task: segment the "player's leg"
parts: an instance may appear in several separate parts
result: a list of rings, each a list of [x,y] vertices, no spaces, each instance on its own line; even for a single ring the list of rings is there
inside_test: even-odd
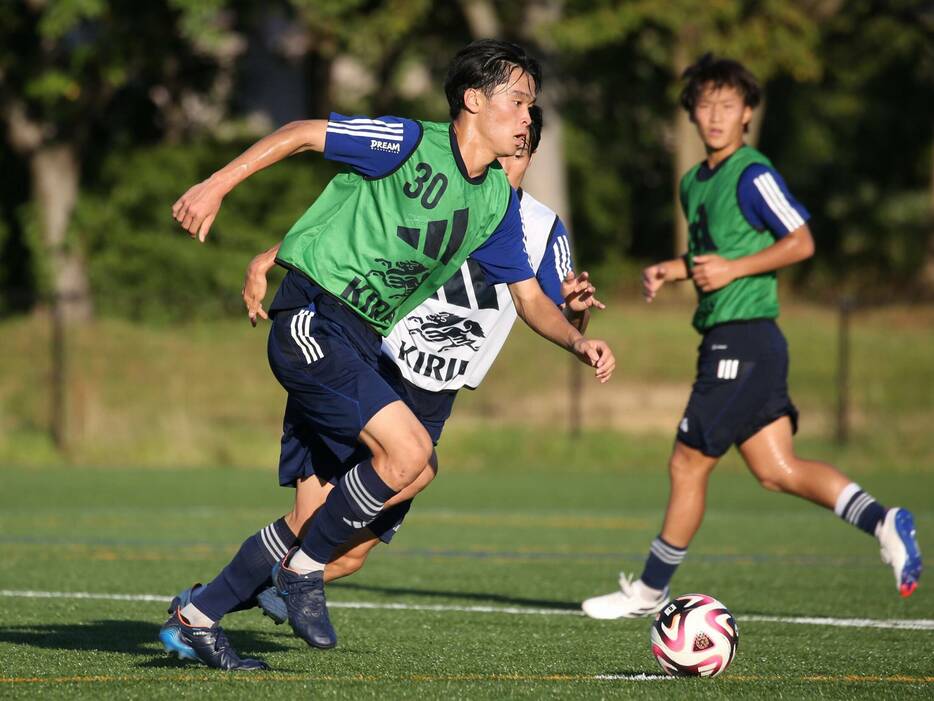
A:
[[[356,533],[345,545],[340,548],[324,570],[324,579],[326,583],[351,575],[361,569],[373,548],[381,542],[388,544],[400,527],[411,506],[413,499],[428,486],[437,474],[437,458],[433,452],[431,460],[414,482],[386,502],[384,509],[369,525]]]
[[[255,660],[241,660],[218,624],[224,614],[256,605],[257,596],[270,585],[270,570],[298,541],[298,527],[321,506],[330,488],[326,480],[312,474],[297,480],[294,507],[289,514],[269,524],[245,540],[233,558],[213,580],[204,586],[195,585],[176,596],[169,609],[170,617],[160,631],[160,639],[168,651],[189,659],[198,659],[208,666],[223,669],[266,669],[265,664]]]
[[[645,616],[658,612],[668,597],[668,584],[686,554],[688,546],[701,524],[705,510],[707,486],[710,475],[719,460],[677,440],[669,462],[670,493],[662,530],[652,543],[640,578],[634,581],[624,573],[620,574],[619,591],[585,600],[581,606],[589,617],[601,619],[632,618]]]
[[[412,412],[400,399],[383,407],[369,420],[360,435],[360,439],[370,450],[372,458],[363,461],[348,471],[329,494],[322,508],[312,522],[298,552],[288,561],[288,569],[299,574],[322,571],[339,547],[350,539],[354,531],[369,524],[384,507],[385,503],[416,480],[429,461],[433,448],[427,432]]]
[[[748,467],[763,487],[772,491],[796,495],[830,509],[834,509],[842,492],[852,481],[831,465],[823,462],[806,460],[797,457],[794,452],[792,422],[788,415],[777,419],[740,444],[739,449]],[[864,517],[862,522],[855,518],[850,522],[871,534],[886,510],[867,495],[866,509],[860,512]]]
[[[887,509],[857,484],[830,464],[799,458],[794,454],[792,422],[787,415],[769,424],[738,446],[747,465],[763,486],[768,489],[798,496],[830,509],[844,520],[879,540],[883,561],[892,566],[899,591],[903,596],[910,596],[916,588],[922,569],[921,553],[917,543],[912,513],[903,508]]]
[[[285,601],[288,611],[288,620],[294,632],[312,647],[326,649],[336,646],[337,638],[328,616],[324,591],[324,568],[333,558],[337,550],[354,536],[355,532],[371,523],[382,511],[386,502],[414,481],[428,462],[432,449],[431,442],[426,431],[402,401],[397,400],[381,408],[367,423],[359,438],[369,447],[373,457],[350,469],[330,492],[313,520],[299,546],[273,570],[273,578],[279,594]]]
[[[752,379],[756,364],[743,359],[755,358],[754,349],[749,349],[745,330],[733,325],[725,325],[708,331],[701,343],[696,376],[689,401],[678,427],[676,442],[669,463],[670,493],[662,530],[651,544],[641,577],[634,581],[625,573],[620,574],[619,591],[586,600],[581,607],[588,616],[604,619],[629,618],[649,615],[661,609],[667,599],[669,582],[686,554],[688,545],[699,528],[704,515],[708,480],[719,459],[733,443],[740,420],[752,405],[755,409],[765,400]],[[728,362],[731,372],[723,372]]]
[[[367,526],[355,532],[351,539],[336,551],[333,559],[325,567],[323,578],[325,584],[350,575],[361,569],[373,548],[381,542],[389,544],[400,527],[412,504],[414,497],[428,485],[437,473],[437,462],[433,454],[432,461],[412,484],[388,501],[379,516]],[[266,615],[279,624],[289,619],[286,603],[269,578],[266,588],[257,594],[256,601]]]

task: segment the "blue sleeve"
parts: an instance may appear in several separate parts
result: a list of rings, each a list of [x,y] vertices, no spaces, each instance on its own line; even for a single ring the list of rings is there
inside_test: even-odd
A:
[[[470,258],[476,261],[482,268],[490,284],[519,282],[534,277],[525,246],[518,198],[514,190],[512,192],[506,214],[496,230],[482,245],[471,253]]]
[[[374,119],[356,116],[348,117],[332,112],[327,123],[324,153],[325,158],[349,165],[360,174],[368,177],[377,178],[390,174],[400,166],[416,148],[421,137],[421,125],[416,121],[390,116],[385,116]]]
[[[747,167],[741,175],[737,188],[737,199],[744,216],[753,227],[760,231],[769,230],[777,240],[804,225],[810,217],[809,212],[790,193],[784,180],[775,170],[763,164],[754,164]]]
[[[539,283],[543,291],[559,306],[565,303],[561,293],[561,285],[567,273],[573,269],[573,263],[568,233],[561,220],[556,215],[543,256],[536,274]]]

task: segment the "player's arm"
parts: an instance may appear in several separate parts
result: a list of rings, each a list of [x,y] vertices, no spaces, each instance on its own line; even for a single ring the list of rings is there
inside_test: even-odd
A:
[[[804,225],[787,234],[770,246],[754,254],[731,260],[726,259],[714,254],[695,256],[692,276],[697,286],[706,293],[724,287],[735,279],[774,271],[794,264],[812,256],[815,249],[813,238],[808,225]]]
[[[204,241],[220,208],[223,198],[241,182],[255,173],[294,154],[309,150],[324,151],[328,120],[303,120],[289,123],[267,136],[261,139],[239,156],[205,180],[188,189],[173,205],[173,218],[192,236]]]
[[[686,280],[689,276],[688,269],[683,257],[654,264],[644,269],[642,275],[643,296],[648,303],[652,302],[659,290],[665,283]]]
[[[564,301],[559,295],[560,281],[563,276],[553,275],[556,284],[549,286],[550,294],[546,294],[531,267],[525,246],[518,198],[513,191],[506,212],[496,231],[477,249],[471,253],[471,258],[480,265],[491,284],[506,283],[509,287],[513,302],[519,316],[534,330],[545,338],[574,353],[584,362],[596,368],[597,377],[602,383],[608,380],[615,366],[613,354],[605,342],[587,339],[567,321],[558,306]]]
[[[583,362],[590,365],[596,369],[596,377],[602,383],[608,381],[615,367],[615,359],[609,347],[604,341],[587,339],[569,322],[554,303],[543,291],[535,277],[508,284],[517,313],[529,327],[544,338],[573,353]]]
[[[282,243],[278,244],[254,257],[250,262],[247,268],[242,293],[242,297],[247,309],[250,322],[255,328],[258,317],[268,320],[268,316],[262,305],[267,289],[267,276],[269,271],[275,264],[275,259]]]
[[[731,260],[712,254],[695,256],[693,260],[692,276],[696,285],[705,292],[720,289],[738,278],[770,272],[792,265],[813,255],[815,246],[807,221],[810,215],[804,207],[793,197],[780,175],[773,169],[762,164],[753,164],[744,171],[737,186],[737,199],[744,216],[751,225],[757,229],[770,232],[776,240],[772,245],[754,254]]]

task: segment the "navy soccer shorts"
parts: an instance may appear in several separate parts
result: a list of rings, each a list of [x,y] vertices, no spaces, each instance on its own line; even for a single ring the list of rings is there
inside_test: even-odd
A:
[[[787,380],[789,360],[786,340],[774,320],[761,319],[725,323],[716,326],[706,332],[700,345],[696,377],[688,404],[678,429],[677,440],[711,457],[721,457],[733,444],[739,445],[779,418],[787,415],[792,422],[793,432],[797,430],[798,412],[788,395]]]
[[[312,475],[335,484],[351,467],[370,457],[369,450],[358,439],[360,431],[376,413],[391,402],[402,399],[422,422],[436,444],[453,403],[454,393],[437,394],[419,390],[402,379],[394,365],[381,354],[381,337],[344,305],[322,292],[308,307],[277,312],[274,316],[268,344],[269,361],[274,374],[288,393],[280,449],[279,481],[282,486],[294,486],[297,481]],[[408,510],[408,504],[394,507],[382,513],[368,527],[385,542],[389,542]]]

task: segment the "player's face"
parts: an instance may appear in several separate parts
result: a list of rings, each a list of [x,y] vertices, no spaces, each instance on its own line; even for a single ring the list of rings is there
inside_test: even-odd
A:
[[[506,82],[497,86],[489,97],[482,95],[478,112],[478,127],[497,157],[514,155],[524,145],[530,121],[529,109],[536,99],[536,88],[533,78],[519,68],[515,68]]]
[[[523,143],[513,156],[503,156],[498,159],[504,170],[511,185],[514,189],[518,189],[521,185],[525,174],[530,164],[531,155],[529,151],[526,137]]]
[[[751,120],[752,110],[745,104],[742,94],[730,86],[717,87],[709,85],[702,90],[694,109],[693,118],[708,152],[722,151],[737,148],[742,144],[745,126]]]

